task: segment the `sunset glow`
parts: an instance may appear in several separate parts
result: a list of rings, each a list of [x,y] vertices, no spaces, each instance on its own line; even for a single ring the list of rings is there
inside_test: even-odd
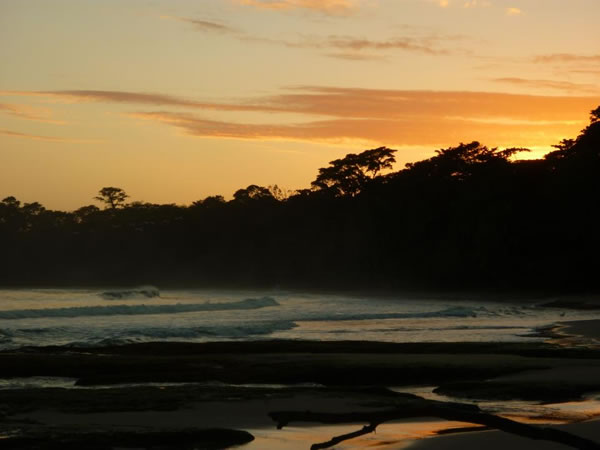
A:
[[[154,1],[86,0],[7,0],[0,2],[0,195],[70,210],[89,203],[101,185],[123,186],[134,200],[186,204],[209,195],[228,195],[250,183],[295,189],[307,187],[319,168],[347,153],[383,145],[398,149],[396,168],[433,154],[433,150],[475,140],[492,147],[530,147],[528,158],[541,157],[563,138],[574,137],[588,123],[589,111],[600,104],[600,32],[597,27],[600,5],[597,0],[315,0],[158,0]]]

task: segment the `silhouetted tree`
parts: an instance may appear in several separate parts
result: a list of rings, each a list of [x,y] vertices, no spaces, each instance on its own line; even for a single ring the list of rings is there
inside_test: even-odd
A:
[[[311,184],[315,190],[325,190],[331,192],[336,196],[354,196],[361,192],[368,182],[377,177],[380,172],[385,169],[391,169],[395,160],[394,153],[397,151],[386,147],[380,147],[375,149],[365,151],[359,154],[348,154],[344,158],[331,161],[329,167],[319,169],[319,173],[317,177]]]
[[[264,187],[256,185],[250,185],[243,189],[238,190],[233,194],[234,201],[241,202],[246,202],[256,200],[275,200],[275,198],[271,192],[269,188]]]
[[[295,192],[284,188],[280,188],[277,184],[273,185],[269,185],[268,188],[269,191],[276,200],[280,201],[284,201],[288,199],[290,197],[295,194]]]
[[[46,210],[45,209],[40,203],[36,202],[31,202],[33,203],[25,203],[21,209],[22,209],[23,213],[30,216],[37,216],[44,212]]]
[[[115,208],[122,207],[125,203],[125,201],[129,196],[123,189],[114,187],[104,187],[99,191],[99,195],[93,198],[102,202],[106,205],[106,208],[117,209]]]
[[[0,284],[88,283],[141,284],[149,282],[236,286],[356,287],[493,289],[497,288],[600,289],[598,258],[600,247],[598,199],[600,195],[600,107],[591,112],[591,122],[575,139],[564,139],[542,160],[512,160],[520,148],[499,150],[473,142],[438,150],[433,157],[407,165],[403,170],[381,174],[394,163],[394,150],[383,147],[339,158],[320,170],[310,189],[298,190],[293,196],[275,186],[251,185],[237,191],[230,202],[219,196],[211,196],[187,206],[138,202],[125,204],[127,195],[121,188],[103,188],[97,197],[107,210],[89,204],[71,213],[44,209],[38,202],[23,204],[12,196],[0,201]]]
[[[562,168],[565,169],[568,167],[572,170],[587,170],[600,164],[600,107],[599,107],[590,112],[590,125],[584,129],[576,139],[564,139],[558,144],[554,146],[557,150],[545,155],[545,159],[553,164],[554,170]]]
[[[422,161],[406,164],[407,169],[425,177],[432,177],[437,179],[450,177],[459,180],[469,177],[476,170],[482,166],[488,166],[500,164],[504,166],[508,165],[510,157],[519,152],[525,152],[530,150],[523,148],[512,148],[501,150],[497,148],[489,148],[476,141],[466,144],[462,143],[457,146],[444,149],[436,150],[436,156]]]
[[[209,196],[202,200],[199,200],[192,203],[192,207],[204,207],[209,208],[218,207],[222,206],[226,204],[224,197],[220,195],[216,195],[214,196]]]
[[[595,109],[591,111],[590,116],[591,123],[595,123],[599,121],[600,121],[600,106]]]
[[[14,209],[18,209],[20,206],[21,202],[18,200],[13,196],[8,196],[1,201],[1,205],[6,208]]]
[[[80,223],[88,219],[99,212],[101,210],[97,206],[93,205],[88,205],[79,208],[73,212],[76,222]]]

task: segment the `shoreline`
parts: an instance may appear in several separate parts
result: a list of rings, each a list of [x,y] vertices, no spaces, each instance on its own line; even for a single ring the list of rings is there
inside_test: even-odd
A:
[[[546,343],[559,345],[565,348],[570,348],[592,347],[600,345],[600,319],[590,319],[587,320],[560,321],[548,327],[538,329],[532,336],[547,338]]]
[[[329,295],[336,295],[354,297],[387,298],[402,297],[451,300],[502,301],[511,302],[534,301],[544,307],[563,307],[569,309],[600,309],[600,288],[596,290],[566,291],[557,293],[555,289],[551,290],[535,288],[512,289],[493,286],[466,289],[452,288],[430,288],[415,286],[374,287],[369,285],[358,285],[349,289],[347,284],[316,287],[291,284],[284,285],[280,284],[271,285],[257,284],[233,284],[225,282],[220,284],[189,283],[143,280],[133,284],[120,281],[104,281],[98,282],[90,282],[74,283],[70,282],[51,284],[43,283],[0,284],[0,290],[60,290],[64,289],[83,290],[129,290],[141,287],[154,287],[161,291],[195,291],[267,292],[280,292],[296,294]]]
[[[584,320],[560,322],[560,326],[564,327],[559,330],[560,333],[570,336],[578,336],[587,339],[589,339],[600,342],[600,320],[596,319],[592,319],[588,320]]]
[[[512,450],[528,450],[532,448],[539,450],[563,450],[572,449],[572,447],[547,441],[535,441],[535,443],[529,439],[504,432],[495,430],[485,430],[430,436],[416,441],[403,448],[410,450],[456,450],[471,449],[504,450],[508,448]],[[569,432],[600,444],[600,419],[596,418],[588,421],[554,426],[552,428]]]
[[[398,408],[406,402],[433,401],[402,392],[403,386],[409,393],[411,386],[431,386],[452,409],[460,404],[477,405],[484,400],[500,406],[518,400],[527,417],[544,414],[527,409],[527,405],[578,401],[587,393],[600,391],[600,354],[593,348],[565,347],[544,343],[474,343],[400,344],[360,341],[323,342],[315,341],[246,341],[197,344],[183,343],[152,343],[78,349],[71,347],[33,348],[0,352],[0,377],[65,376],[77,379],[77,388],[30,388],[2,390],[2,407],[0,411],[0,432],[18,428],[28,435],[44,436],[62,429],[66,436],[73,425],[83,432],[99,429],[110,436],[124,427],[139,434],[159,428],[163,431],[216,428],[251,430],[258,438],[248,449],[259,449],[265,443],[272,442],[272,448],[306,448],[310,444],[331,438],[343,429],[312,423],[278,431],[269,416],[273,411],[364,412]],[[364,442],[387,438],[391,449],[408,444],[410,429],[422,429],[426,436],[434,432],[416,412],[405,432],[391,422],[385,424],[386,433],[364,437]],[[260,384],[295,384],[301,385],[277,388]],[[289,439],[290,447],[277,445],[280,439]],[[360,440],[344,443],[351,449]],[[470,429],[469,422],[455,426]],[[123,386],[119,383],[139,383],[135,386]],[[192,383],[213,382],[210,386]],[[354,425],[343,430],[357,431]],[[392,393],[390,385],[400,389]],[[440,427],[449,428],[445,421]]]

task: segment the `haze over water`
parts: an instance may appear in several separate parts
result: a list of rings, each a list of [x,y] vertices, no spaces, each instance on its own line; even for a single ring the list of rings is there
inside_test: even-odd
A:
[[[159,290],[153,286],[122,290],[66,289],[4,290],[0,291],[0,348],[12,348],[24,346],[71,345],[81,346],[156,341],[202,342],[228,340],[281,339],[340,340],[360,340],[398,342],[500,342],[539,341],[533,332],[540,327],[546,327],[563,320],[600,318],[600,312],[578,311],[538,307],[539,301],[483,301],[479,298],[416,298],[397,296],[384,299],[376,297],[293,293],[278,291]]]

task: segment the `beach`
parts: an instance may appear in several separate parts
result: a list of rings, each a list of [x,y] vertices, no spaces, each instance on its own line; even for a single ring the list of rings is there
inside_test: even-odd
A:
[[[28,0],[0,0],[0,393],[0,450],[506,450],[600,450],[600,207],[600,97],[599,0]]]
[[[268,341],[253,342],[191,344],[163,343],[91,348],[79,351],[62,347],[0,352],[0,362],[4,375],[30,380],[56,378],[73,381],[70,387],[34,387],[3,390],[2,395],[2,432],[8,437],[18,429],[21,434],[40,436],[84,436],[86,431],[111,435],[124,431],[137,436],[156,431],[181,433],[187,430],[222,429],[249,431],[255,439],[247,448],[308,448],[311,444],[363,427],[360,423],[339,424],[308,423],[290,424],[291,429],[277,430],[270,414],[281,411],[332,413],[375,413],[401,407],[417,386],[431,386],[429,399],[438,399],[475,405],[487,399],[502,416],[502,403],[521,400],[519,411],[507,415],[517,420],[538,425],[548,421],[555,425],[574,421],[586,423],[565,426],[575,434],[595,439],[597,426],[591,420],[600,413],[599,405],[586,394],[600,390],[600,360],[594,348],[570,348],[545,344],[452,343],[440,344],[392,344],[388,343]],[[497,445],[531,445],[530,439],[494,432],[471,432],[430,438],[442,430],[468,427],[474,424],[421,417],[417,415],[381,424],[377,433],[344,442],[340,448],[357,448],[377,442],[383,448],[479,448],[491,440]],[[573,402],[590,402],[592,410],[578,416],[555,405]],[[553,404],[552,414],[534,409],[528,412],[525,404]],[[535,441],[536,448],[564,448],[551,442]]]
[[[8,291],[0,309],[0,433],[7,448],[228,448],[237,444],[249,449],[360,448],[375,446],[385,449],[424,448],[475,448],[511,445],[520,448],[593,448],[600,409],[600,365],[597,311],[552,302],[547,307],[538,299],[522,301],[429,298],[373,298],[264,292],[167,291],[146,288],[123,291],[68,290]],[[552,429],[569,431],[554,436]]]

